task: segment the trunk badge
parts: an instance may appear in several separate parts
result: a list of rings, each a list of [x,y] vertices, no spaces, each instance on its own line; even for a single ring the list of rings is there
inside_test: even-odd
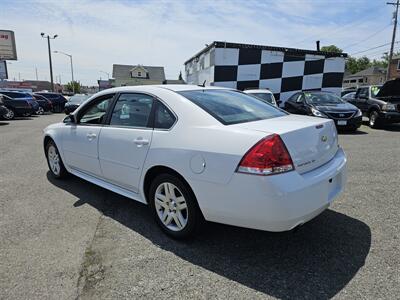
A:
[[[321,137],[321,141],[323,142],[327,142],[328,138],[326,135],[324,135]]]

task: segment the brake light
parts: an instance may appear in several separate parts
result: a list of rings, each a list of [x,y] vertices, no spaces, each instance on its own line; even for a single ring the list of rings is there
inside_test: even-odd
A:
[[[289,153],[284,143],[278,134],[274,134],[264,138],[252,147],[244,156],[238,166],[237,172],[242,173],[246,173],[260,175],[271,175],[290,171],[294,169],[293,163]]]

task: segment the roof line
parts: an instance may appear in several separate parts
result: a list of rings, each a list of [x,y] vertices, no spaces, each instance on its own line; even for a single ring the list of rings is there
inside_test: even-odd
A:
[[[275,51],[285,52],[292,53],[310,54],[319,55],[323,55],[326,57],[343,57],[345,58],[349,55],[346,53],[342,53],[322,51],[302,49],[285,47],[270,46],[250,44],[236,43],[218,41],[214,41],[189,59],[184,63],[185,65],[189,62],[198,57],[209,50],[214,47],[217,48],[227,48],[250,49],[257,49]]]

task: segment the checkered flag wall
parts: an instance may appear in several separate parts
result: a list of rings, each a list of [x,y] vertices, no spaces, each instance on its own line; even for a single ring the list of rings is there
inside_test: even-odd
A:
[[[341,89],[345,63],[344,57],[326,57],[322,55],[308,54],[297,52],[287,52],[249,48],[215,48],[214,57],[214,73],[212,85],[235,88],[241,90],[249,88],[268,88],[273,92],[276,98],[284,101],[290,97],[293,93],[304,90],[320,90],[340,93]]]

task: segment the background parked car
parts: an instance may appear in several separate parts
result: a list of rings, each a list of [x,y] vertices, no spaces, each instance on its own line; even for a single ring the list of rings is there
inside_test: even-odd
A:
[[[358,108],[351,104],[346,102],[339,97],[332,93],[317,91],[311,92],[299,92],[290,97],[285,103],[285,110],[291,113],[334,119],[337,129],[356,130],[362,125],[362,113]]]
[[[24,100],[28,102],[31,106],[31,110],[30,110],[23,114],[23,116],[29,116],[35,113],[39,110],[40,110],[40,106],[38,102],[33,98],[33,96],[28,93],[24,92],[10,91],[4,90],[0,90],[0,93],[9,97],[13,99],[20,100]]]
[[[342,97],[350,93],[355,92],[356,92],[357,88],[355,87],[350,87],[352,88],[347,88],[343,90],[342,89],[341,96]]]
[[[25,116],[33,114],[34,112],[33,108],[31,104],[28,100],[24,99],[14,99],[3,94],[0,94],[0,98],[1,97],[4,104],[8,111],[3,116],[3,118],[9,120],[14,119],[15,116]]]
[[[43,96],[47,99],[51,101],[53,106],[53,112],[63,112],[64,110],[65,102],[66,104],[67,100],[63,95],[58,93],[44,92],[37,92],[39,93],[34,93]]]
[[[382,86],[367,86],[359,88],[356,93],[355,99],[351,100],[350,102],[359,108],[363,113],[363,114],[369,118],[369,127],[376,128],[389,123],[400,123],[400,79],[396,79],[394,80],[388,81]]]
[[[342,99],[346,101],[350,101],[354,100],[356,93],[357,92],[352,92],[348,93],[343,96],[342,95]]]
[[[0,118],[1,118],[8,113],[8,110],[5,105],[3,101],[3,97],[4,96],[0,95]]]
[[[72,113],[74,111],[78,108],[80,104],[81,104],[91,96],[92,95],[82,95],[78,94],[69,98],[67,103],[65,105],[64,110],[66,114]]]
[[[52,102],[43,96],[34,93],[33,95],[32,93],[33,98],[39,103],[40,107],[40,109],[36,112],[39,114],[43,114],[41,113],[52,111],[53,107]]]
[[[271,104],[278,107],[281,102],[282,101],[276,101],[276,100],[272,92],[266,89],[251,89],[243,91],[247,94],[249,94],[267,103]]]

